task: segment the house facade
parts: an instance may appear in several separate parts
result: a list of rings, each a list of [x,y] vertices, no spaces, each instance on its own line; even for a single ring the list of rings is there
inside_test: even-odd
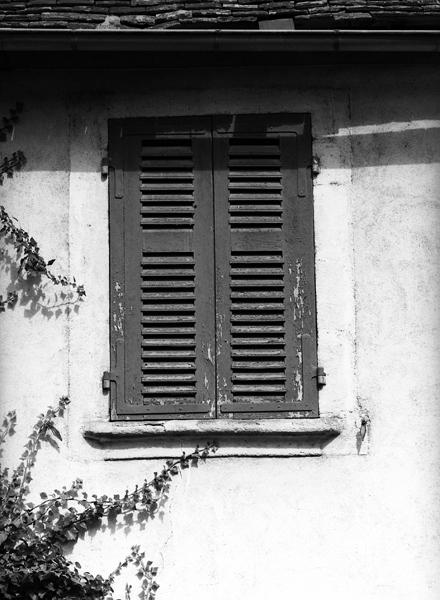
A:
[[[214,458],[176,478],[162,517],[142,525],[104,528],[78,541],[71,553],[92,572],[109,572],[138,543],[159,568],[157,598],[285,600],[294,597],[373,600],[437,599],[440,591],[438,351],[440,131],[438,44],[437,28],[440,9],[435,4],[408,2],[395,9],[372,2],[305,2],[195,5],[109,2],[40,2],[1,8],[3,114],[18,100],[25,110],[1,149],[7,154],[22,149],[28,163],[0,188],[0,202],[38,241],[44,257],[57,259],[52,267],[83,284],[87,295],[81,303],[44,279],[37,285],[19,274],[7,246],[1,271],[3,290],[18,290],[18,302],[0,316],[0,392],[2,411],[17,409],[18,431],[8,444],[5,460],[13,465],[37,415],[64,393],[72,400],[60,428],[64,438],[59,452],[44,447],[35,470],[35,494],[81,477],[90,493],[122,493],[160,468],[164,460],[212,440],[220,446]],[[122,599],[124,582],[136,578],[128,571],[117,585]]]

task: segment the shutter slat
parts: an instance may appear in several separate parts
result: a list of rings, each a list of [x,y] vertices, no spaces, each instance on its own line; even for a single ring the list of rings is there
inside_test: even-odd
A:
[[[275,179],[280,180],[281,176],[278,170],[265,170],[267,171],[259,170],[242,170],[234,169],[230,168],[230,181],[234,181],[236,179],[246,179],[255,180],[262,179],[266,180]]]
[[[166,364],[166,359],[175,359],[176,361],[182,359],[195,359],[195,353],[190,350],[175,348],[171,350],[157,350],[143,351],[141,355],[143,359],[152,360],[154,359],[161,360],[163,364]],[[194,364],[192,361],[190,364]]]
[[[231,204],[238,201],[255,202],[273,202],[271,201],[279,202],[283,199],[280,193],[273,194],[269,193],[247,193],[243,192],[239,193],[234,193],[232,191],[229,197]]]
[[[263,360],[268,357],[275,357],[285,358],[285,349],[278,349],[268,348],[264,348],[249,349],[245,348],[232,348],[231,355],[236,359],[245,357],[250,358],[258,357],[258,360]]]
[[[194,187],[193,183],[181,182],[169,182],[165,180],[160,182],[156,182],[141,183],[140,188],[141,192],[146,191],[150,192],[161,191],[165,193],[174,190],[179,191],[183,191],[187,192],[189,191],[193,191]]]
[[[194,303],[195,297],[194,290],[186,291],[181,291],[170,288],[166,289],[162,285],[160,289],[158,286],[154,292],[145,292],[141,294],[141,298],[144,302],[144,309],[147,310],[150,302],[156,303],[162,301],[162,306],[163,310],[171,310],[171,305],[180,302],[188,302],[188,306],[191,306],[194,311]],[[149,288],[144,287],[144,290]]]
[[[269,252],[263,254],[256,252],[252,252],[247,255],[242,254],[236,255],[232,255],[230,261],[233,266],[236,263],[242,264],[245,266],[250,263],[250,264],[259,263],[264,263],[265,267],[269,264],[276,264],[282,266],[283,264],[283,260],[280,254],[281,253],[273,254]]]
[[[154,337],[150,330],[145,328],[141,328],[140,331],[143,337],[141,344],[143,347],[152,346],[172,346],[173,344],[176,346],[186,346],[195,347],[195,335],[193,329],[191,335],[189,334],[182,333],[182,335],[175,335],[171,334],[167,335],[161,333]]]
[[[182,212],[179,210],[171,210],[163,211],[163,216],[160,216],[160,212],[150,208],[149,210],[143,210],[142,214],[148,213],[152,216],[144,217],[140,220],[141,226],[156,225],[163,225],[165,228],[170,229],[176,225],[180,225],[192,228],[194,221],[192,217],[193,215],[193,211],[187,211],[192,216],[176,216],[176,213]]]
[[[237,372],[232,376],[232,381],[243,385],[248,381],[251,386],[254,381],[261,380],[268,384],[274,381],[279,380],[284,381],[285,377],[284,372],[280,373],[271,373],[269,374],[256,372],[255,374]],[[236,367],[236,365],[233,366]]]
[[[231,148],[231,152],[229,160],[229,166],[231,169],[236,168],[245,168],[262,169],[279,168],[279,158],[258,158],[253,157],[237,158],[231,158],[234,154]]]
[[[262,279],[262,275],[260,271],[257,276],[253,279],[246,278],[245,280],[241,275],[237,276],[231,268],[231,290],[238,289],[244,290],[248,288],[253,289],[261,288],[264,290],[268,290],[268,288],[284,288],[284,282],[277,279]],[[250,273],[246,276],[249,277]]]
[[[171,215],[175,213],[170,212],[169,215],[162,218],[145,218],[141,219],[141,226],[146,229],[153,228],[171,229],[178,228],[193,228],[194,222],[192,218],[173,218]]]
[[[192,194],[151,194],[143,193],[141,196],[141,201],[143,206],[147,203],[154,204],[154,205],[162,203],[169,203],[192,204],[194,203],[194,199]]]
[[[169,371],[182,370],[195,370],[194,364],[191,362],[166,362],[160,359],[160,362],[148,362],[144,361],[142,367],[143,371],[159,371],[163,370],[167,372]]]
[[[239,216],[230,216],[230,222],[233,226],[242,228],[246,227],[253,228],[276,227],[282,227],[282,220],[280,216],[264,216],[260,215],[256,216],[251,216],[247,210],[245,213]]]
[[[256,301],[260,301],[266,298],[271,299],[279,298],[282,300],[284,299],[284,295],[283,291],[266,291],[264,288],[263,290],[231,291],[231,298],[235,300],[242,299],[250,300],[251,299],[255,299]]]
[[[194,374],[189,373],[171,373],[167,372],[162,374],[154,373],[148,373],[141,377],[141,381],[150,385],[156,384],[160,383],[165,382],[164,384],[174,385],[174,382],[178,383],[180,382],[195,383],[196,379],[195,380]]]
[[[179,314],[175,315],[171,313],[171,314],[160,315],[156,314],[148,314],[141,319],[141,323],[153,323],[157,324],[162,323],[169,325],[174,323],[180,326],[181,324],[188,323],[195,323],[195,319],[194,315],[181,315]],[[151,312],[149,307],[149,312]]]
[[[192,181],[194,177],[192,170],[192,164],[191,166],[191,171],[181,170],[165,170],[167,171],[162,170],[148,169],[150,170],[141,171],[140,176],[140,181],[157,181],[158,179],[163,183],[168,183],[168,180],[176,180],[187,179]]]
[[[172,207],[164,207],[162,206],[158,207],[146,206],[141,208],[141,215],[159,215],[163,214],[168,215],[176,215],[176,213],[188,213],[193,215],[194,211],[193,206],[181,206],[177,204]]]
[[[156,334],[166,336],[173,336],[186,334],[190,335],[190,334],[194,335],[194,323],[189,325],[187,324],[179,324],[173,327],[155,327],[151,326],[147,327],[144,326],[142,329],[143,334],[152,336]]]
[[[154,290],[159,289],[165,293],[168,291],[164,288],[170,288],[175,291],[188,288],[194,290],[194,281],[178,278],[173,281],[163,279],[159,280],[148,278],[143,278],[141,285],[142,289]]]
[[[256,180],[251,182],[247,181],[236,181],[231,178],[229,182],[229,189],[234,190],[241,189],[250,190],[254,190],[258,191],[263,189],[276,190],[281,190],[282,186],[281,183],[274,182],[270,181],[262,181]]]
[[[246,324],[251,324],[255,322],[261,322],[268,323],[272,321],[277,322],[285,321],[282,313],[270,314],[259,314],[254,312],[254,310],[248,311],[244,314],[240,311],[233,310],[233,314],[231,318],[232,323]]]
[[[179,145],[161,146],[150,143],[150,145],[147,145],[142,148],[141,157],[142,159],[146,157],[156,157],[162,159],[166,156],[179,158],[183,156],[188,157],[192,157],[192,150],[190,146]]]
[[[264,325],[260,323],[255,325],[247,326],[237,326],[232,323],[231,332],[232,334],[238,336],[241,334],[251,334],[260,335],[277,333],[284,334],[284,325],[270,326]]]
[[[240,314],[240,311],[252,311],[253,314],[265,313],[270,312],[284,310],[284,305],[280,303],[271,303],[269,298],[269,302],[261,303],[262,299],[258,297],[258,300],[249,302],[245,302],[239,301],[232,302],[231,307],[235,310],[235,314]]]
[[[164,304],[153,304],[145,299],[145,305],[148,309],[150,315],[154,313],[158,315],[166,314],[170,311],[175,311],[179,313],[194,313],[194,307],[190,304],[171,304],[168,302],[165,307]]]
[[[251,383],[247,385],[243,383],[242,385],[237,384],[233,383],[232,388],[232,394],[255,394],[258,398],[258,395],[266,392],[271,393],[277,392],[284,395],[286,391],[286,387],[281,384],[276,384],[270,385],[266,383],[252,385]],[[237,380],[233,376],[232,381],[234,382]]]
[[[232,347],[245,346],[252,346],[255,350],[262,349],[258,347],[267,346],[279,346],[284,347],[284,341],[280,339],[275,339],[267,337],[265,338],[261,337],[249,338],[242,338],[237,335],[232,341],[231,344]],[[256,357],[259,354],[255,353]]]
[[[239,371],[261,371],[265,372],[267,370],[279,370],[283,368],[283,364],[282,361],[274,361],[256,360],[251,355],[250,360],[235,360],[235,368]]]
[[[247,215],[256,215],[260,214],[264,215],[267,213],[271,214],[272,213],[278,214],[282,212],[281,201],[277,201],[277,205],[274,206],[270,204],[255,206],[252,204],[231,204],[230,209],[230,214],[239,213],[243,213]]]
[[[142,388],[142,395],[144,400],[150,397],[157,396],[166,395],[172,398],[183,394],[188,395],[188,398],[192,398],[195,393],[195,386],[189,385],[179,385],[174,382],[170,385],[159,386],[149,385]]]
[[[184,159],[178,158],[174,158],[170,157],[164,161],[164,159],[144,158],[141,161],[141,166],[140,164],[142,170],[147,170],[154,169],[152,170],[166,169],[166,171],[174,169],[181,169],[192,168],[193,164],[191,158]]]
[[[250,142],[246,143],[246,140],[239,139],[236,143],[231,144],[230,157],[240,156],[247,155],[251,157],[257,156],[270,156],[274,155],[279,156],[279,146],[276,144],[265,143],[260,145],[257,139],[255,139]]]
[[[149,257],[143,256],[141,260],[141,264],[150,266],[148,268],[155,268],[156,265],[162,268],[165,262],[166,268],[170,268],[174,266],[179,267],[185,266],[187,263],[190,267],[192,264],[192,256],[190,253],[182,252],[178,254],[168,252],[164,252],[156,254],[150,252],[148,256]]]
[[[141,277],[162,277],[166,278],[171,277],[182,278],[186,278],[189,276],[193,277],[193,274],[190,266],[186,267],[184,264],[180,264],[178,268],[175,266],[168,264],[165,269],[160,265],[149,263],[141,262],[143,267],[141,273]]]

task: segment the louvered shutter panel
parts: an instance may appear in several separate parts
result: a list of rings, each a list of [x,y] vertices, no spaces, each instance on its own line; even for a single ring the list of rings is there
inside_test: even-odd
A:
[[[318,416],[316,374],[316,329],[314,271],[313,214],[310,174],[311,142],[309,121],[306,115],[285,115],[218,117],[214,121],[214,172],[216,239],[217,365],[218,416],[240,418]]]
[[[116,380],[113,416],[117,418],[204,418],[215,414],[215,389],[214,362],[215,348],[212,156],[210,119],[176,119],[125,120],[112,122],[110,133],[110,148],[115,147],[115,178],[111,200],[112,284],[112,367]]]

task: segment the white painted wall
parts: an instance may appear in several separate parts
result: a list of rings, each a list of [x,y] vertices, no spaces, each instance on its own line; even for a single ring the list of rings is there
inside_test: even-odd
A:
[[[263,458],[222,456],[176,480],[163,520],[128,533],[104,531],[77,544],[75,554],[89,570],[109,572],[133,543],[140,543],[160,568],[158,600],[248,600],[286,599],[435,600],[440,596],[439,390],[440,138],[439,76],[432,67],[340,68],[261,71],[254,69],[162,73],[158,70],[92,73],[12,72],[5,76],[0,115],[17,99],[25,102],[25,112],[12,140],[2,150],[24,149],[29,161],[25,169],[0,187],[0,201],[40,243],[43,256],[57,259],[53,269],[72,274],[86,287],[87,299],[78,309],[64,304],[57,288],[45,284],[42,297],[22,282],[18,305],[0,316],[0,394],[2,411],[17,408],[19,431],[7,448],[6,461],[13,463],[37,414],[64,392],[73,400],[62,428],[66,442],[59,454],[45,449],[36,469],[35,493],[82,477],[92,493],[124,491],[163,462],[152,457],[180,451],[180,444],[153,445],[148,441],[99,446],[84,439],[80,430],[87,421],[108,418],[107,398],[101,392],[100,376],[108,366],[108,259],[107,182],[100,180],[100,161],[106,146],[106,119],[114,117],[233,112],[311,112],[315,151],[323,168],[314,183],[319,356],[328,373],[328,384],[319,397],[322,415],[341,417],[345,431],[325,448],[323,456]],[[371,430],[358,455],[356,437],[364,410],[371,418]],[[11,282],[11,266],[2,261],[0,294]]]

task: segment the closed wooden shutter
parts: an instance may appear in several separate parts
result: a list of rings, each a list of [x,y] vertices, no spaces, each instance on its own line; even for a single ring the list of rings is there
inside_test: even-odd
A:
[[[116,381],[113,393],[113,415],[117,418],[201,418],[215,415],[215,379],[214,250],[211,128],[210,119],[181,119],[169,119],[112,121],[110,129],[110,144],[115,172],[111,196],[112,296],[112,370]]]
[[[112,419],[318,417],[316,374],[316,330],[314,268],[313,213],[310,170],[311,156],[310,122],[306,115],[280,114],[167,119],[111,120],[109,132],[110,162],[113,168],[110,191]]]
[[[311,147],[310,126],[306,115],[281,115],[218,117],[214,120],[214,155],[216,255],[217,368],[218,416],[246,418],[261,417],[317,416],[315,287],[314,280],[313,210],[310,179]]]

